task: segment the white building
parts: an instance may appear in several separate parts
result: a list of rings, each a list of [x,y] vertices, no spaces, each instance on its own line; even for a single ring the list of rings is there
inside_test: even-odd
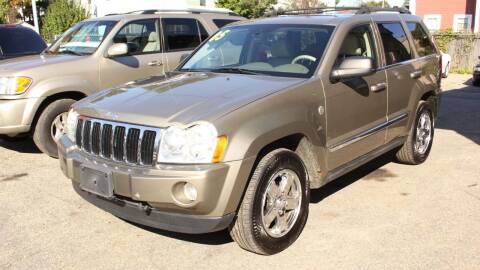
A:
[[[196,7],[200,6],[212,8],[215,7],[215,0],[80,0],[83,5],[89,10],[92,17],[99,17],[104,16],[108,14],[119,13],[124,13],[132,11],[151,9],[177,9],[189,7]]]

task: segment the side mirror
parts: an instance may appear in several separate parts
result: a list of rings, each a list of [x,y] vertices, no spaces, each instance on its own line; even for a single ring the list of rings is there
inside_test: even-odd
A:
[[[127,55],[129,51],[128,46],[126,43],[118,43],[113,45],[109,48],[107,53],[108,57],[114,57],[123,56]]]
[[[180,58],[180,62],[182,62],[191,55],[189,54],[191,53],[185,53],[187,54],[182,54]]]
[[[373,74],[375,71],[373,67],[373,62],[371,58],[358,56],[350,57],[345,58],[337,68],[332,71],[331,78],[334,81],[359,77],[367,76]]]

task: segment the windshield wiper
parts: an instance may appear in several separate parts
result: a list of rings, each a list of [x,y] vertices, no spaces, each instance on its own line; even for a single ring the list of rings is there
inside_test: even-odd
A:
[[[260,75],[261,73],[256,72],[246,69],[231,67],[229,68],[219,68],[210,70],[211,72],[226,73],[244,74],[255,75]]]
[[[83,56],[84,54],[70,50],[62,50],[64,51],[60,51],[57,53],[64,54],[69,54],[79,56]]]

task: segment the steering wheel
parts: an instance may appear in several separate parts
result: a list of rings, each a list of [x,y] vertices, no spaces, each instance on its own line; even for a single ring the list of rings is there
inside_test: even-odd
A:
[[[309,55],[300,55],[296,57],[292,60],[291,64],[296,64],[298,61],[303,60],[308,60],[312,62],[314,62],[318,59],[314,57]]]

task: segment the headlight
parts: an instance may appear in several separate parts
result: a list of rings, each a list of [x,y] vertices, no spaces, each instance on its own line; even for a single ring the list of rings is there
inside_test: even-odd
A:
[[[16,95],[21,94],[28,90],[32,83],[32,79],[31,79],[27,77],[0,77],[0,95]]]
[[[76,138],[76,129],[79,116],[79,114],[72,109],[71,109],[68,114],[65,128],[65,132],[69,139],[73,142],[75,142]]]
[[[216,163],[221,161],[226,145],[226,136],[218,136],[216,128],[211,123],[201,123],[187,128],[182,128],[174,126],[168,128],[164,131],[162,136],[158,158],[158,162],[163,163],[189,163],[193,164],[206,163]]]

